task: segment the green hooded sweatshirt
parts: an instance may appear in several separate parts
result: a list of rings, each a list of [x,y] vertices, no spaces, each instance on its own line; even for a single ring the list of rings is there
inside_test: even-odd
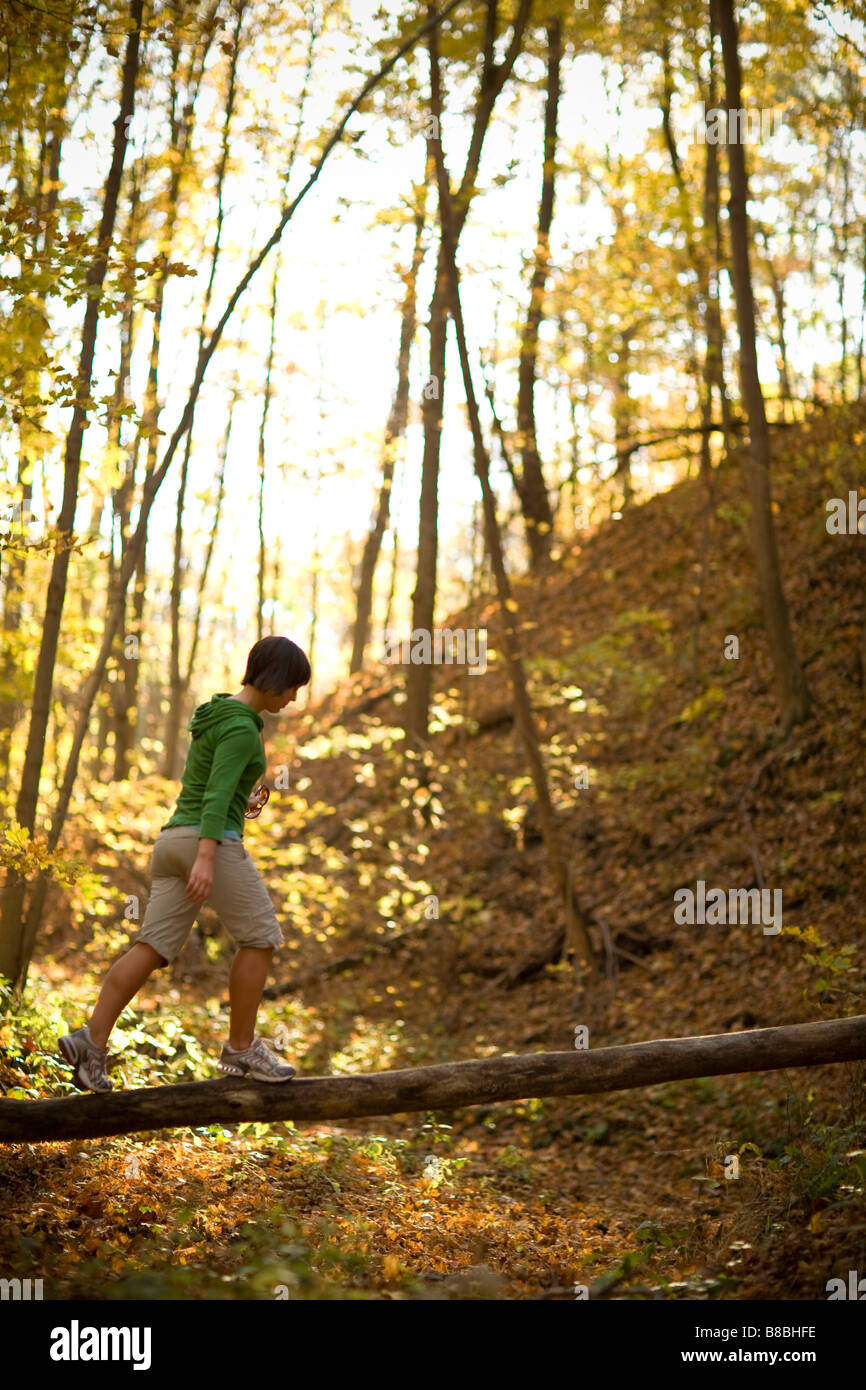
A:
[[[192,739],[182,778],[182,787],[174,815],[162,828],[187,825],[200,825],[200,838],[211,838],[221,843],[227,829],[236,830],[242,838],[249,793],[267,766],[262,738],[263,720],[251,707],[224,692],[196,708],[189,727]]]

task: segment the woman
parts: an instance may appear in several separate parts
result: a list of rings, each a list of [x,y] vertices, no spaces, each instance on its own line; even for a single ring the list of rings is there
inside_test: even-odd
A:
[[[253,1031],[274,948],[282,944],[282,933],[267,891],[242,842],[244,818],[258,814],[264,801],[252,789],[266,769],[261,712],[277,713],[296,699],[298,689],[309,682],[312,669],[303,651],[286,637],[272,636],[258,641],[249,652],[241,690],[234,696],[222,692],[197,708],[190,725],[192,738],[176,809],[156,840],[151,861],[152,889],[144,920],[132,946],[109,970],[88,1024],[58,1039],[61,1054],[73,1067],[73,1078],[79,1089],[104,1092],[114,1089],[106,1073],[107,1041],[118,1017],[155,969],[166,966],[181,950],[202,905],[208,900],[238,945],[229,980],[230,1030],[217,1065],[221,1072],[267,1082],[289,1081],[295,1068],[281,1061]]]

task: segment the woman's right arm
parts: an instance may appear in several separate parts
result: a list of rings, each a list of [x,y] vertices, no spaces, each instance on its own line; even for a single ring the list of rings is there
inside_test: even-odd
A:
[[[188,879],[186,892],[188,896],[200,906],[205,902],[211,891],[213,880],[213,868],[215,852],[218,842],[212,838],[205,837],[199,839],[199,845],[198,854]]]

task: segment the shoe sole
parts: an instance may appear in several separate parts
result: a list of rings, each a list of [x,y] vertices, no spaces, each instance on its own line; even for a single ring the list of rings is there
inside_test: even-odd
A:
[[[79,1074],[80,1061],[76,1057],[74,1049],[66,1036],[58,1038],[58,1046],[63,1058],[73,1067],[73,1082],[79,1090],[97,1094],[106,1094],[114,1089],[110,1084],[107,1088],[96,1088],[86,1085]]]
[[[250,1070],[244,1070],[229,1065],[219,1061],[216,1068],[224,1074],[230,1076],[243,1077],[269,1083],[281,1083],[292,1079],[296,1073],[293,1067],[289,1076],[267,1076],[256,1073]]]

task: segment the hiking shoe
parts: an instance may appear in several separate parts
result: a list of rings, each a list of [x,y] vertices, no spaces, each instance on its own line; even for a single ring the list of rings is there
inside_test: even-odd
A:
[[[235,1051],[226,1042],[217,1065],[219,1070],[225,1074],[235,1076],[247,1076],[251,1079],[266,1082],[280,1082],[290,1080],[295,1074],[295,1067],[281,1061],[275,1053],[267,1047],[263,1039],[258,1036],[247,1050]]]
[[[79,1089],[97,1092],[113,1091],[113,1085],[106,1072],[107,1050],[97,1046],[92,1040],[87,1026],[83,1026],[76,1031],[58,1038],[59,1049],[63,1058],[73,1066],[73,1082]]]

